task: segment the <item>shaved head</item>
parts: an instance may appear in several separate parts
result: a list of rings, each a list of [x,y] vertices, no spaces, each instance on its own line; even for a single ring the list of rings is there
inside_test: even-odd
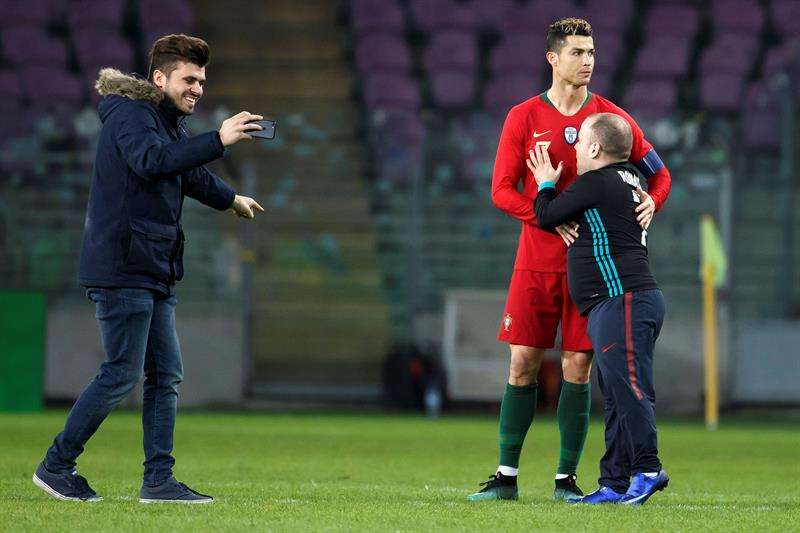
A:
[[[630,125],[625,119],[618,115],[613,113],[600,113],[589,116],[586,120],[593,142],[597,142],[609,158],[619,161],[628,161],[632,148],[633,137]]]

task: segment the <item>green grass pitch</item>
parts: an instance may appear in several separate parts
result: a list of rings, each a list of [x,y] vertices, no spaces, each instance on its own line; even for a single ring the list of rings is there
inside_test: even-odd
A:
[[[275,531],[433,531],[529,531],[534,529],[558,531],[779,531],[800,530],[800,433],[795,426],[751,422],[725,423],[719,431],[707,432],[697,423],[663,421],[660,425],[661,457],[672,479],[668,490],[655,495],[644,507],[578,507],[552,502],[552,473],[557,459],[558,433],[554,419],[538,417],[527,439],[521,465],[520,502],[469,503],[464,499],[496,466],[496,420],[491,417],[449,416],[433,421],[418,417],[384,415],[180,413],[176,433],[176,476],[197,490],[214,495],[218,501],[207,506],[143,505],[138,503],[142,458],[139,414],[131,412],[114,412],[89,444],[78,469],[106,500],[93,504],[56,501],[31,484],[31,476],[51,440],[63,423],[65,412],[55,411],[41,414],[0,414],[0,530],[40,531],[234,531],[268,530]],[[579,481],[584,490],[594,490],[602,444],[600,417],[594,418],[579,472]]]

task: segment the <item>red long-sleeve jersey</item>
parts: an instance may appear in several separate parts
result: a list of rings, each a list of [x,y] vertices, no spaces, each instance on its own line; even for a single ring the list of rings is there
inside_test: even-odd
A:
[[[630,159],[648,179],[648,188],[658,211],[666,200],[671,186],[671,177],[650,143],[645,139],[642,131],[630,115],[605,98],[589,92],[583,107],[573,116],[566,116],[559,112],[544,93],[529,99],[511,109],[506,118],[499,142],[492,180],[492,201],[497,208],[523,222],[514,269],[546,272],[566,272],[566,246],[559,235],[542,229],[538,226],[533,206],[537,195],[537,185],[525,162],[529,151],[539,143],[545,144],[554,166],[563,161],[564,165],[557,189],[561,191],[573,183],[577,174],[576,154],[573,146],[577,139],[577,134],[585,118],[595,113],[608,112],[620,115],[629,122],[633,133],[633,145]],[[523,184],[522,191],[517,188],[521,180]]]

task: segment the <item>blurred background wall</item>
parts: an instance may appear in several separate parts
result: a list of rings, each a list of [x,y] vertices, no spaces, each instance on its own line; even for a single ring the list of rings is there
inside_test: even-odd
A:
[[[725,406],[800,404],[800,368],[795,351],[800,303],[796,202],[797,120],[800,1],[794,0],[466,0],[232,0],[224,3],[207,0],[1,0],[0,31],[0,289],[45,294],[43,396],[53,401],[75,398],[103,358],[92,308],[75,280],[98,124],[93,83],[101,66],[144,73],[148,47],[158,35],[186,31],[208,40],[212,51],[206,93],[188,127],[197,133],[218,128],[222,118],[244,109],[279,120],[277,140],[240,147],[212,167],[240,190],[259,199],[268,214],[247,224],[188,200],[185,211],[187,277],[179,286],[178,326],[186,364],[183,405],[240,404],[265,401],[377,403],[388,391],[400,403],[419,402],[429,384],[448,389],[452,400],[498,401],[507,369],[507,348],[494,340],[514,259],[520,225],[493,208],[488,191],[500,127],[508,108],[549,88],[544,36],[549,23],[562,16],[585,16],[594,27],[597,63],[589,90],[608,97],[633,114],[673,174],[672,194],[649,232],[650,261],[667,299],[668,317],[657,350],[657,385],[662,411],[699,412],[703,397],[699,217],[710,213],[720,227],[730,266],[719,304],[722,394]],[[546,396],[557,395],[559,365],[546,365],[541,381],[554,384]],[[0,349],[18,333],[6,312]],[[465,367],[484,380],[458,382]],[[14,306],[13,299],[0,295],[0,306]]]

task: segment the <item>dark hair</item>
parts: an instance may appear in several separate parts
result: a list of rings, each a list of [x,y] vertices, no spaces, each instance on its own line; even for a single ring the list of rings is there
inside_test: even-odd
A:
[[[592,132],[593,140],[599,143],[602,149],[607,153],[609,157],[620,161],[629,159],[632,148],[633,137],[630,124],[622,117],[613,113],[598,113],[588,118],[595,118],[590,126]]]
[[[550,25],[547,35],[547,50],[558,53],[562,47],[566,44],[566,39],[568,35],[592,36],[592,27],[586,20],[578,18],[561,18]]]
[[[159,38],[153,44],[149,53],[149,60],[148,79],[152,81],[154,70],[160,70],[168,76],[177,66],[177,62],[182,61],[192,63],[204,68],[208,64],[210,53],[208,44],[202,39],[182,34],[170,34]]]

